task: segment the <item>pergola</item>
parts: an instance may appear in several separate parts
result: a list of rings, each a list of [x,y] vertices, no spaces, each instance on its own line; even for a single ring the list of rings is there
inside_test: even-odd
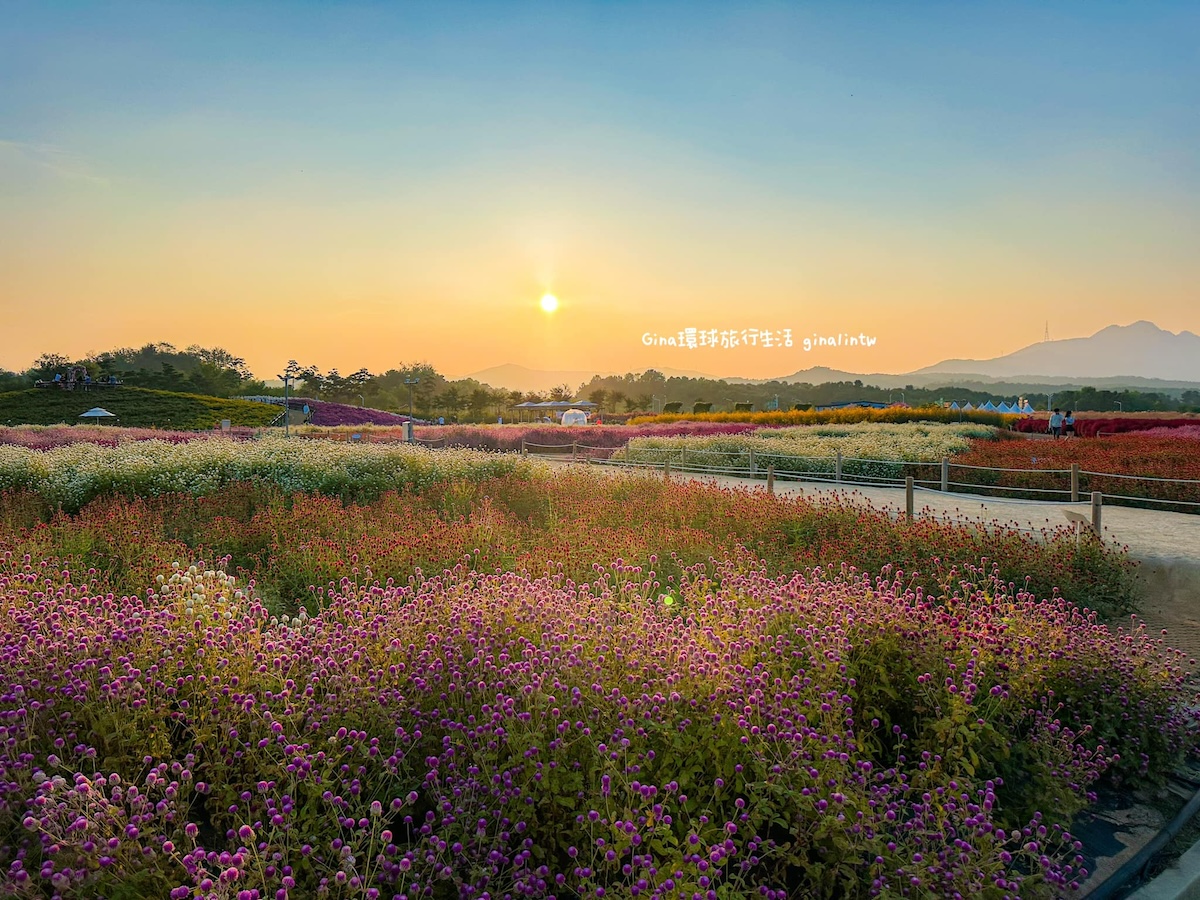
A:
[[[527,420],[524,415],[528,412],[530,421],[548,415],[560,418],[562,413],[571,409],[579,409],[590,413],[596,409],[596,404],[589,401],[546,401],[542,402],[525,402],[509,407],[516,412],[518,422]]]

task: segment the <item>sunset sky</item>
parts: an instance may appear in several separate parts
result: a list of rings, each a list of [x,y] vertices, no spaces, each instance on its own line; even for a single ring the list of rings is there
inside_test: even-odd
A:
[[[638,370],[654,366],[763,378],[821,364],[860,372],[904,372],[950,357],[996,357],[1043,338],[1081,336],[1143,318],[1173,331],[1200,328],[1200,4],[1190,3],[420,3],[9,3],[0,22],[0,367],[22,369],[43,351],[73,355],[154,341],[226,347],[267,378],[291,359],[345,371],[426,360],[453,377],[506,362],[547,369]],[[643,333],[671,335],[683,328],[792,330],[797,346],[683,349],[643,346]],[[875,336],[874,347],[803,350],[798,341],[815,333]],[[561,301],[553,314],[538,305],[548,291]]]

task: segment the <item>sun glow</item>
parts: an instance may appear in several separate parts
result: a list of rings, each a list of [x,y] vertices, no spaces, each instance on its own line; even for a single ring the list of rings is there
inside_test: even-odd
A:
[[[554,295],[547,293],[540,299],[540,306],[543,311],[547,313],[552,313],[556,311],[559,305],[559,301]]]

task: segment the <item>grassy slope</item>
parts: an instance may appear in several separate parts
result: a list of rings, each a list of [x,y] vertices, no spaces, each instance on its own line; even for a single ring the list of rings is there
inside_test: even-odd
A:
[[[230,419],[233,425],[258,426],[267,424],[279,414],[280,408],[268,404],[200,395],[122,387],[71,392],[55,389],[31,389],[0,394],[0,424],[36,424],[79,423],[81,413],[98,405],[119,417],[102,421],[132,427],[158,427],[180,429],[208,429],[219,425],[222,419]]]

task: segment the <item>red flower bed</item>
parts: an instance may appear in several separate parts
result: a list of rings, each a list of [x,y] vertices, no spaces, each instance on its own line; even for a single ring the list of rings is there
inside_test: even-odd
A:
[[[1082,437],[1093,437],[1099,434],[1111,435],[1138,432],[1154,429],[1196,427],[1200,426],[1200,419],[1194,416],[1128,415],[1085,414],[1076,414],[1076,434]],[[1048,432],[1048,414],[1019,419],[1012,425],[1013,429],[1018,432],[1043,434]]]
[[[1130,433],[1099,440],[1019,441],[973,441],[970,451],[952,459],[952,481],[987,486],[1025,489],[1038,499],[1063,499],[1063,495],[1041,491],[1070,491],[1070,467],[1077,463],[1081,469],[1080,488],[1082,492],[1100,491],[1107,495],[1200,504],[1200,449],[1194,439]],[[957,469],[957,465],[987,467],[983,469]],[[988,469],[1016,469],[1021,471],[999,472]],[[1182,481],[1166,481],[1149,479],[1177,479]]]

